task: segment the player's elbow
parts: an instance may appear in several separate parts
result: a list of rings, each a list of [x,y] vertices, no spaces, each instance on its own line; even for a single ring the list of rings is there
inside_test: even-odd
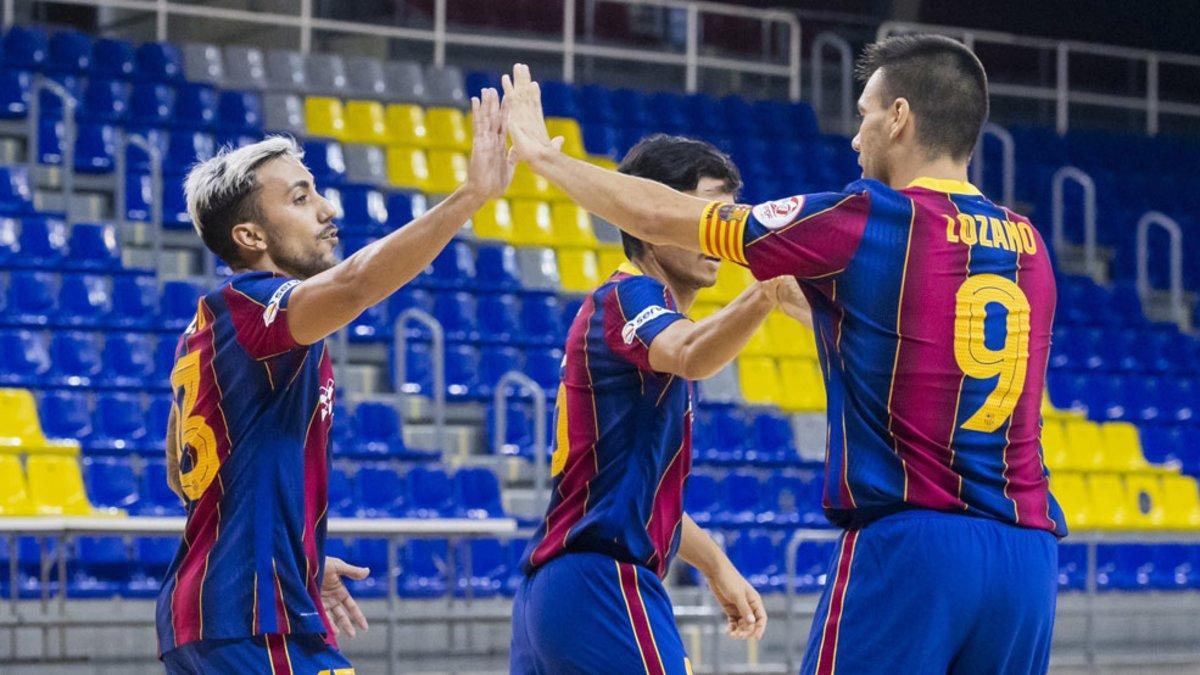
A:
[[[684,348],[679,360],[679,370],[678,375],[688,380],[703,380],[713,376],[720,370],[723,364],[712,363],[710,359],[704,358],[699,351],[689,347]]]

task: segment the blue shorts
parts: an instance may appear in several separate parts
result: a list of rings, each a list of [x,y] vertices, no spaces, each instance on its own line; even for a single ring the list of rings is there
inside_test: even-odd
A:
[[[200,640],[183,645],[163,654],[162,659],[168,675],[207,675],[213,673],[235,673],[252,675],[354,675],[354,670],[349,661],[334,647],[326,643],[323,636],[314,634],[266,634],[247,638],[220,640]]]
[[[676,625],[672,605],[658,577],[647,569],[595,553],[567,553],[549,561],[525,578],[515,595],[509,670],[512,675],[541,675],[643,673],[654,675],[687,675],[691,672]]]
[[[846,531],[838,545],[816,613],[801,671],[802,675],[836,673],[972,674],[1045,673],[1048,667],[1057,591],[1057,540],[1048,532],[1018,527],[983,518],[916,509],[888,516],[857,530]]]

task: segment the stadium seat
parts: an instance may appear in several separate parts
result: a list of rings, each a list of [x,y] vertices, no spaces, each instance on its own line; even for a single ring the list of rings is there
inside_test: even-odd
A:
[[[68,73],[74,75],[83,75],[91,69],[92,63],[93,39],[87,34],[73,30],[59,30],[50,36],[48,43],[47,59],[44,65],[49,72],[56,73]]]
[[[351,456],[363,459],[397,457],[404,455],[406,448],[401,432],[401,420],[396,410],[392,405],[382,402],[364,401],[357,406],[354,417],[356,432]]]
[[[457,597],[488,598],[493,597],[504,591],[509,573],[505,548],[496,538],[461,540],[456,547],[456,559],[458,560],[455,591]]]
[[[224,45],[223,50],[223,61],[225,72],[225,86],[233,88],[260,91],[267,88],[267,84],[265,62],[263,53],[258,48],[238,45]]]
[[[88,82],[79,105],[78,118],[80,122],[123,123],[129,116],[131,90],[129,84],[118,80],[103,80],[93,78]]]
[[[346,167],[346,179],[349,184],[366,185],[376,187],[385,187],[388,182],[386,162],[384,152],[381,147],[372,145],[346,144],[344,148]]]
[[[198,310],[198,302],[203,293],[201,289],[193,283],[181,280],[174,280],[163,283],[158,323],[163,328],[174,331],[183,330],[195,317]]]
[[[481,357],[479,349],[473,345],[467,344],[452,344],[447,347],[447,353],[445,374],[446,396],[450,401],[478,400],[483,398],[480,379],[481,367]]]
[[[780,383],[787,382],[788,386],[782,390],[782,400],[780,404],[785,410],[802,412],[826,410],[826,397],[822,373],[817,363],[809,359],[786,359],[779,360]]]
[[[1095,468],[1104,470],[1123,471],[1136,471],[1145,470],[1150,468],[1142,452],[1137,427],[1127,422],[1109,422],[1101,425],[1101,435],[1104,446],[1103,465]]]
[[[734,471],[727,475],[721,484],[721,492],[723,496],[721,509],[716,515],[716,523],[729,527],[744,527],[769,523],[775,514],[765,512],[761,509],[762,503],[762,486],[759,480],[753,473],[746,471]]]
[[[32,192],[30,188],[26,167],[9,166],[11,167],[0,167],[0,214],[9,215],[24,215],[33,213]]]
[[[166,42],[147,42],[138,47],[135,53],[135,64],[134,75],[135,79],[169,83],[178,83],[184,80],[182,56],[178,49],[174,44]]]
[[[46,381],[56,386],[71,387],[90,387],[99,385],[102,371],[101,357],[102,349],[99,336],[93,333],[70,331],[56,331],[51,339],[50,346],[51,367],[46,376]]]
[[[148,516],[175,516],[184,514],[184,509],[179,499],[169,488],[166,476],[166,466],[164,460],[157,459],[147,460],[143,467],[139,483],[139,490],[140,500],[137,509],[137,515]]]
[[[384,72],[387,91],[387,97],[389,101],[419,104],[424,104],[429,100],[424,71],[418,63],[410,61],[389,61],[384,64]]]
[[[386,155],[389,184],[394,187],[406,189],[424,191],[429,181],[430,175],[429,168],[425,152],[420,149],[394,145],[387,147]]]
[[[428,282],[433,288],[442,289],[467,289],[476,287],[476,272],[475,255],[470,246],[464,242],[456,241],[449,244],[435,257],[429,269]],[[471,304],[473,312],[473,299]]]
[[[1167,528],[1193,530],[1200,528],[1200,496],[1198,492],[1196,480],[1192,477],[1167,474],[1162,477],[1163,505],[1164,520],[1163,525]]]
[[[264,127],[269,132],[283,133],[294,136],[305,136],[309,133],[305,118],[305,102],[299,95],[288,93],[268,93],[263,95]]]
[[[545,178],[533,172],[525,162],[516,165],[513,177],[505,196],[511,199],[517,199],[550,200],[554,195],[551,186]]]
[[[522,272],[516,251],[513,247],[500,244],[482,244],[477,247],[476,258],[476,283],[481,288],[501,292],[510,292],[520,290],[522,286],[521,276]]]
[[[772,358],[744,356],[738,358],[737,369],[742,396],[747,403],[762,405],[773,405],[782,403],[783,395],[778,367]],[[796,385],[789,382],[789,390]]]
[[[501,518],[505,515],[501,500],[500,484],[495,473],[485,468],[461,468],[454,474],[454,498],[456,505],[455,516],[465,518]]]
[[[522,286],[529,291],[542,291],[557,292],[561,287],[561,277],[553,250],[546,248],[523,247],[517,250],[517,263]]]
[[[69,258],[66,262],[68,267],[78,269],[112,271],[119,270],[122,266],[115,231],[111,224],[89,223],[76,223],[71,229],[69,244]]]
[[[68,579],[67,598],[104,598],[115,597],[124,591],[131,577],[129,550],[124,539],[118,536],[80,536],[74,542],[74,552],[68,554],[67,569]]]
[[[383,62],[376,58],[364,56],[347,56],[344,60],[347,79],[347,94],[354,96],[379,100],[385,99],[388,94]]]
[[[223,58],[220,48],[213,44],[186,43],[182,47],[184,73],[186,80],[193,82],[199,82],[215,86],[223,86],[225,82],[225,72]]]
[[[572,202],[555,202],[551,208],[554,245],[558,247],[577,248],[594,248],[600,245],[593,230],[591,216],[586,210]]]
[[[211,131],[215,128],[218,117],[218,96],[216,90],[210,85],[201,83],[189,82],[179,86],[177,90],[173,122],[175,128],[187,130]]]
[[[403,546],[400,557],[402,574],[399,580],[398,591],[402,598],[426,598],[441,597],[446,594],[448,587],[447,579],[450,575],[449,563],[448,542],[444,539],[411,539]]]
[[[262,132],[264,126],[263,109],[263,103],[261,95],[252,91],[226,90],[220,92],[218,104],[217,129],[225,133],[241,133],[258,134]]]
[[[515,242],[512,210],[509,201],[504,199],[496,199],[488,202],[472,216],[471,225],[471,231],[477,238],[510,242]]]
[[[407,481],[393,469],[379,464],[361,466],[355,475],[355,490],[357,501],[356,517],[364,518],[397,517],[403,515]]]
[[[140,598],[155,598],[161,588],[163,579],[178,549],[178,543],[174,537],[139,537],[134,540],[133,549],[133,559],[136,563],[124,592],[127,597]]]
[[[392,192],[387,195],[386,199],[389,229],[398,229],[408,224],[416,218],[424,214],[428,209],[426,197],[422,193],[399,192]]]
[[[406,516],[413,518],[426,518],[453,517],[456,508],[451,480],[444,470],[433,468],[418,467],[411,470],[407,477],[407,501]]]
[[[357,100],[351,100],[345,104],[345,136],[348,141],[357,143],[382,144],[390,140],[383,106],[379,101]]]
[[[452,192],[465,182],[467,177],[468,159],[466,155],[460,152],[443,150],[431,150],[427,153],[428,177],[425,187],[425,191],[431,194],[448,194]]]
[[[137,333],[114,333],[107,334],[103,352],[103,364],[102,381],[106,387],[142,389],[151,382],[155,368],[153,360],[153,343],[148,335]]]
[[[69,252],[67,244],[68,240],[66,224],[60,219],[41,216],[29,216],[21,219],[21,229],[18,241],[21,254],[17,262],[23,267],[31,267],[49,269],[64,267]]]
[[[519,301],[516,296],[509,294],[486,294],[478,297],[477,303],[480,335],[482,342],[507,344],[516,341],[520,332],[518,320],[520,310]]]
[[[562,151],[571,157],[584,158],[587,154],[584,145],[582,131],[577,120],[569,118],[548,117],[546,121],[547,130],[551,138],[560,137],[564,139]]]
[[[51,366],[47,343],[44,337],[26,330],[0,330],[0,353],[5,353],[5,359],[0,360],[0,386],[33,387],[47,386],[46,378]]]
[[[513,199],[510,203],[512,215],[512,243],[519,246],[532,246],[549,247],[556,244],[553,228],[552,211],[549,202],[524,199]]]
[[[471,135],[466,115],[459,108],[445,107],[432,107],[426,109],[424,117],[428,146],[433,149],[450,150],[461,152],[468,152],[471,147]]]
[[[136,477],[129,461],[121,457],[87,457],[82,460],[84,480],[90,500],[97,508],[110,510],[114,512],[127,510],[132,511],[136,509],[139,497]]]
[[[7,455],[0,455],[0,517],[27,516],[34,515],[37,511],[30,500],[28,486],[20,460],[17,456]]]
[[[440,67],[432,66],[427,67],[424,73],[425,93],[430,104],[437,106],[443,106],[466,107],[468,102],[466,98],[464,78],[460,69],[454,66],[444,66]]]
[[[562,277],[562,286],[564,291],[578,293],[584,293],[592,291],[600,284],[602,279],[595,254],[592,250],[572,249],[558,251],[558,264]]]
[[[762,593],[778,592],[784,589],[786,581],[785,571],[781,568],[777,549],[770,537],[764,534],[747,532],[737,537],[727,550],[730,559],[748,582]]]
[[[133,77],[135,66],[135,53],[133,45],[129,42],[117,39],[101,38],[94,43],[92,53],[92,67],[90,75],[97,78],[118,79],[127,80]]]
[[[93,435],[83,440],[85,451],[95,454],[123,454],[144,452],[157,453],[157,445],[162,439],[148,439],[140,401],[136,395],[125,393],[97,395],[93,415]]]
[[[561,349],[550,349],[530,348],[525,351],[526,374],[542,387],[547,398],[553,398],[559,385],[561,366],[563,354]]]
[[[561,305],[558,297],[553,295],[531,295],[524,298],[521,307],[521,341],[526,344],[546,346],[555,346],[563,344],[566,336],[560,319]]]
[[[336,98],[316,96],[310,96],[305,99],[304,114],[307,125],[307,133],[312,136],[337,140],[347,140],[344,112],[342,102]]]
[[[309,89],[305,66],[304,56],[295,50],[273,49],[266,52],[265,66],[267,89],[299,94],[307,93]]]
[[[305,60],[305,74],[308,85],[308,91],[318,94],[333,96],[341,96],[347,93],[349,85],[344,61],[340,55],[327,53],[311,53]]]
[[[78,515],[82,516],[99,515],[89,501],[85,491],[79,465],[75,458],[49,455],[31,455],[26,461],[26,468],[30,499],[39,515]]]
[[[91,435],[91,419],[86,395],[80,392],[66,391],[51,391],[42,394],[39,409],[39,418],[44,421],[44,433],[49,439],[79,439]]]
[[[387,232],[389,215],[384,194],[369,185],[347,185],[340,188],[343,227],[345,231],[361,232],[371,235],[379,235]]]

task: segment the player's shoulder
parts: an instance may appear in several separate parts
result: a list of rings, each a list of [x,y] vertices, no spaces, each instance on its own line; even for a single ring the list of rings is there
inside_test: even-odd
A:
[[[227,296],[231,294],[265,307],[278,302],[283,295],[289,290],[300,284],[300,280],[275,273],[264,271],[253,271],[238,274],[230,278],[219,290]]]
[[[887,187],[874,181],[857,181],[838,191],[813,192],[760,203],[752,207],[750,212],[756,223],[771,231],[819,215],[836,211],[840,212],[868,208],[872,197],[871,190],[874,186]]]

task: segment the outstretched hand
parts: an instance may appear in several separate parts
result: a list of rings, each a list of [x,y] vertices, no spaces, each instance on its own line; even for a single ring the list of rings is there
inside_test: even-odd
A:
[[[358,567],[347,563],[340,559],[332,556],[327,556],[325,560],[324,574],[321,587],[321,598],[335,636],[345,632],[351,637],[356,637],[357,629],[368,630],[368,622],[356,602],[349,593],[342,580],[343,576],[358,580],[366,579],[369,574],[369,568]]]
[[[521,161],[533,162],[559,151],[563,143],[563,137],[550,138],[546,127],[540,97],[540,86],[532,80],[528,66],[520,63],[514,65],[511,77],[506,74],[502,78],[508,133],[513,145],[509,154],[510,162],[514,164]]]
[[[485,88],[479,97],[472,97],[473,146],[467,172],[466,186],[474,190],[486,199],[498,198],[504,194],[513,176],[514,164],[509,161],[505,148],[505,116],[495,88]]]

